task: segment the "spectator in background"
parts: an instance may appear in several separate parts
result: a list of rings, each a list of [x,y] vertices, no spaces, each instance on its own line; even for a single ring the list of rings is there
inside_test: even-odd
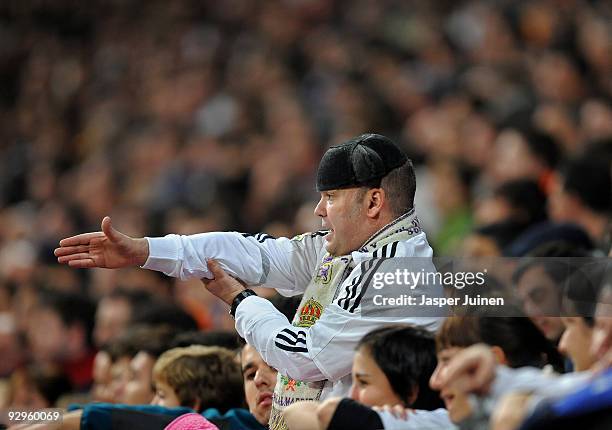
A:
[[[608,253],[612,245],[612,173],[610,168],[612,157],[598,158],[588,155],[568,161],[560,171],[549,201],[549,211],[551,219],[560,222],[572,222],[584,229],[589,235],[591,239],[604,254]]]
[[[71,393],[72,387],[70,382],[65,374],[60,371],[52,369],[47,369],[35,366],[29,366],[18,369],[11,375],[10,382],[10,403],[5,407],[19,409],[40,409],[56,407],[61,407],[64,405],[58,405],[58,400],[64,395]]]
[[[114,360],[108,350],[108,346],[99,350],[96,354],[93,365],[92,374],[93,382],[90,393],[91,400],[95,402],[114,402],[110,387],[112,379],[112,375],[111,371]]]
[[[28,331],[28,340],[35,362],[43,366],[57,366],[65,372],[74,388],[78,390],[88,390],[92,382],[92,372],[95,353],[92,342],[92,335],[95,307],[89,299],[81,294],[52,291],[44,291],[39,296],[40,300],[29,322]]]
[[[512,220],[524,225],[525,229],[531,226],[544,221],[547,219],[546,208],[546,196],[536,182],[528,179],[520,179],[506,182],[505,182],[494,189],[492,195],[479,201],[476,206],[475,213],[476,222],[481,225],[485,225]]]
[[[188,332],[197,330],[198,327],[195,319],[177,304],[172,302],[153,301],[152,303],[148,303],[146,307],[139,307],[138,312],[133,315],[132,320],[132,324],[137,325],[141,324],[154,326],[159,325],[167,326],[179,332]]]
[[[504,251],[523,230],[523,224],[519,222],[510,219],[475,228],[463,241],[461,249],[461,256],[466,257],[500,257],[504,255]]]
[[[234,332],[224,331],[192,331],[190,332],[179,332],[173,339],[171,343],[171,348],[186,347],[192,345],[201,345],[216,346],[232,350],[238,350],[242,345],[238,336]]]
[[[550,186],[551,175],[561,158],[561,149],[552,137],[534,129],[518,129],[512,128],[501,131],[496,142],[496,149],[491,166],[496,183],[500,185],[508,181],[524,179],[535,181],[544,190],[548,190]]]
[[[513,275],[513,283],[525,313],[536,325],[548,339],[556,345],[565,329],[560,317],[563,291],[567,287],[569,279],[576,267],[571,263],[570,258],[585,258],[589,255],[583,250],[562,242],[557,242],[543,245],[532,252],[525,259],[521,260]]]
[[[166,326],[135,326],[125,333],[124,341],[128,343],[127,348],[132,348],[134,354],[130,361],[128,370],[125,374],[123,391],[121,396],[116,397],[116,402],[120,403],[136,405],[150,403],[154,396],[152,381],[152,369],[157,359],[164,351],[168,350],[176,332],[173,328]]]
[[[98,301],[96,312],[94,330],[94,338],[96,346],[99,348],[116,338],[122,332],[130,325],[134,316],[139,314],[150,305],[152,305],[152,299],[149,294],[138,290],[131,291],[131,290],[118,289],[103,297]]]

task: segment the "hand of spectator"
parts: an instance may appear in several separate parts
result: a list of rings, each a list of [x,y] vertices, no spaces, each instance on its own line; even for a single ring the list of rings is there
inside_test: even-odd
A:
[[[112,227],[111,220],[108,216],[102,220],[101,227],[102,231],[81,234],[60,240],[60,247],[55,249],[54,253],[60,263],[67,264],[71,267],[78,268],[118,268],[130,266],[142,266],[146,261],[149,254],[148,241],[144,238],[132,238],[118,231]]]
[[[320,406],[319,402],[311,401],[299,401],[292,404],[282,411],[289,430],[318,430],[319,428],[317,417],[317,412]]]
[[[449,384],[466,393],[471,393],[484,394],[488,392],[495,376],[496,359],[490,348],[482,344],[477,344],[463,350],[450,360],[447,366],[440,375],[440,385],[443,387]]]
[[[491,418],[490,427],[493,430],[516,430],[525,419],[527,411],[527,404],[531,396],[526,393],[512,393],[503,397],[496,406]]]
[[[386,404],[381,407],[377,406],[371,407],[378,412],[386,412],[392,414],[396,418],[406,420],[409,418],[409,413],[414,411],[413,409],[407,408],[399,404],[394,405],[390,405]]]
[[[207,264],[209,269],[214,276],[214,279],[201,279],[208,291],[219,298],[227,304],[231,306],[233,299],[241,292],[245,289],[244,285],[238,280],[227,274],[221,267],[218,262],[212,259],[208,259]]]
[[[319,429],[324,430],[328,428],[333,416],[337,409],[339,404],[342,399],[341,397],[334,397],[326,400],[318,405],[316,409],[316,413],[319,425]]]

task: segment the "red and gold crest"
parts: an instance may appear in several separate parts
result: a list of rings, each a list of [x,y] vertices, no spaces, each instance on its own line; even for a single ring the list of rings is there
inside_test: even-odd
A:
[[[298,326],[301,327],[309,327],[313,325],[320,317],[323,311],[323,306],[318,302],[311,298],[304,305],[300,311]]]

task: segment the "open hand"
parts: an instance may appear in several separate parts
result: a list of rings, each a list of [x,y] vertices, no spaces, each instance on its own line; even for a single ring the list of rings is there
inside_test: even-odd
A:
[[[130,266],[141,266],[146,262],[149,252],[147,239],[141,238],[132,238],[118,231],[112,227],[111,220],[108,216],[102,220],[101,227],[102,231],[81,234],[60,240],[60,247],[55,249],[54,253],[60,263],[76,268],[118,268]]]

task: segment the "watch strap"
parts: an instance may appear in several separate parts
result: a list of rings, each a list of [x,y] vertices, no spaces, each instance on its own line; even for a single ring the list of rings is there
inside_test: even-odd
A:
[[[246,289],[241,292],[233,299],[231,307],[229,312],[232,318],[235,318],[235,314],[238,306],[244,299],[250,296],[257,296],[257,295],[253,290],[249,289]]]

